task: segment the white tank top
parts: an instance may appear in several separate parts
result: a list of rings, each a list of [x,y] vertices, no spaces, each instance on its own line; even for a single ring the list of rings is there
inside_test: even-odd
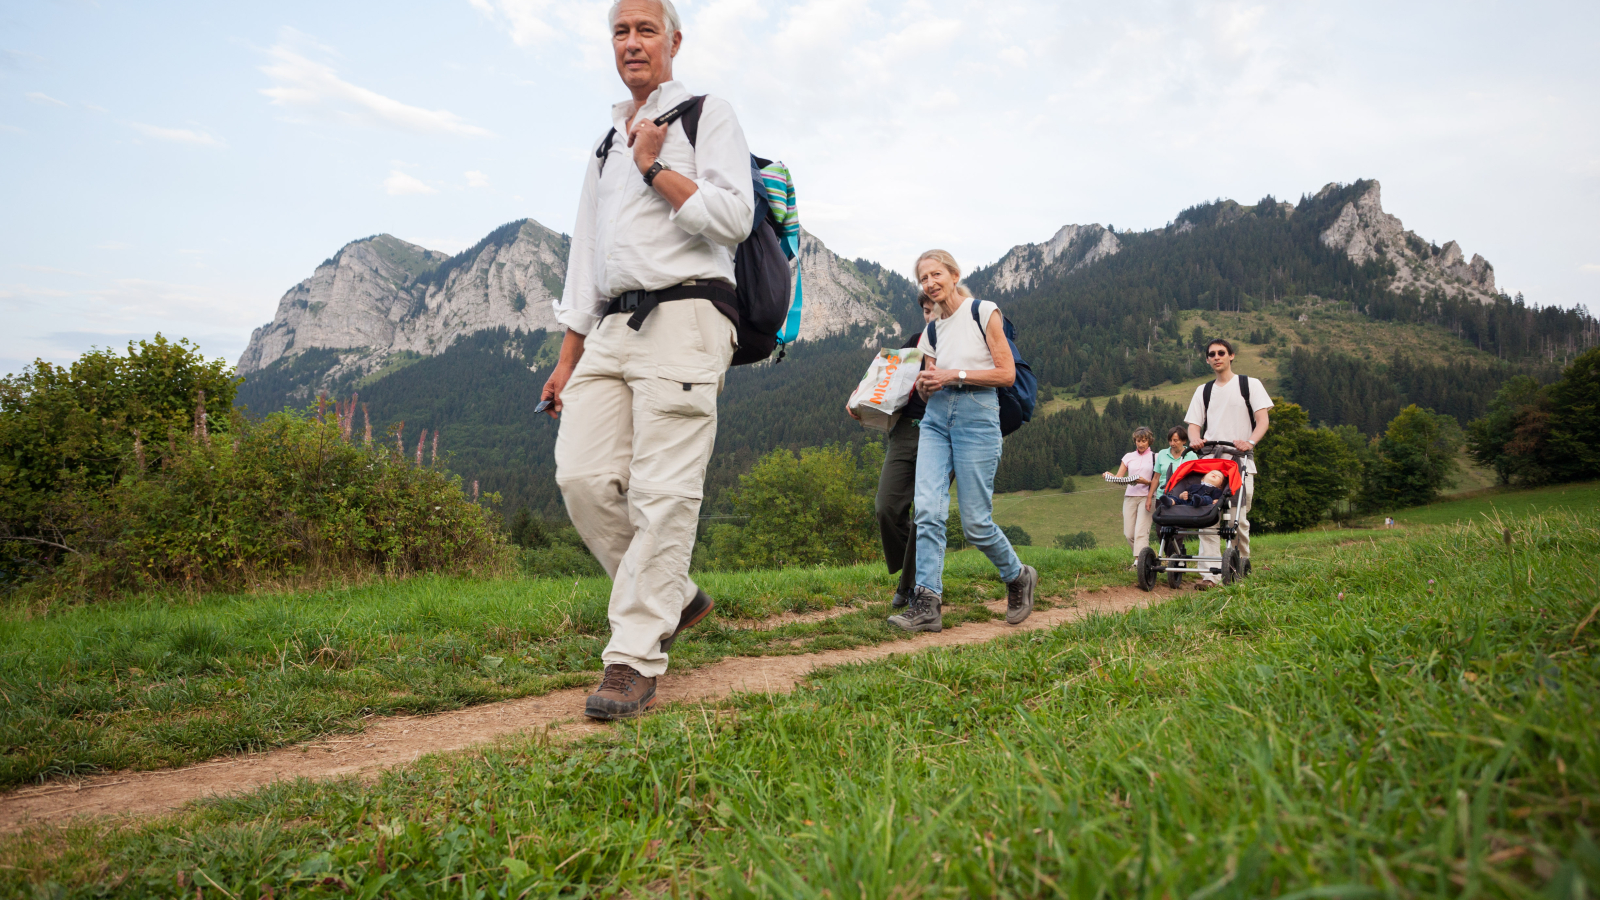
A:
[[[968,297],[950,317],[936,320],[928,326],[937,328],[937,346],[929,338],[925,329],[922,346],[932,348],[938,369],[981,370],[994,368],[995,364],[984,333],[972,317],[971,304],[979,301]],[[995,303],[981,300],[979,307],[979,320],[987,324],[998,309]]]

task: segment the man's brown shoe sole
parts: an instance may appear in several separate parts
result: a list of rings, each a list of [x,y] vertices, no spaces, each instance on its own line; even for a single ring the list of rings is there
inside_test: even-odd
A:
[[[661,651],[666,654],[682,633],[705,619],[715,608],[715,602],[701,590],[690,602],[689,607],[685,609],[689,616],[681,620],[673,634],[663,640],[661,644]],[[693,605],[703,597],[705,602],[702,608],[695,609]]]

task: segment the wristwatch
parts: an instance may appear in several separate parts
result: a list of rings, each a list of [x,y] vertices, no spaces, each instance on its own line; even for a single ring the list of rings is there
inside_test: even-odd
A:
[[[643,178],[647,186],[653,186],[653,182],[656,176],[662,171],[671,171],[671,167],[665,163],[658,157],[645,173],[643,174]]]
[[[958,370],[958,380],[960,385],[964,387],[966,382],[967,376],[967,372],[964,370]]]

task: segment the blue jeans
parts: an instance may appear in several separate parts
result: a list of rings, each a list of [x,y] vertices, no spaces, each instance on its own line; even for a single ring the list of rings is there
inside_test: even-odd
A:
[[[997,567],[1003,581],[1010,582],[1021,576],[1022,566],[1008,539],[992,521],[993,483],[1002,448],[997,394],[994,388],[947,389],[931,394],[921,423],[915,481],[916,583],[942,596],[942,575],[946,545],[946,523],[949,513],[949,476],[954,472],[963,531],[967,541],[980,549]]]

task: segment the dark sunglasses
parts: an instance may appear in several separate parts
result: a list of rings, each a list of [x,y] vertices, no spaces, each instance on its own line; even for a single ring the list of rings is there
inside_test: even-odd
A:
[[[1208,358],[1215,357],[1220,357],[1228,355],[1226,350],[1217,350],[1213,351],[1208,351],[1206,355]]]

